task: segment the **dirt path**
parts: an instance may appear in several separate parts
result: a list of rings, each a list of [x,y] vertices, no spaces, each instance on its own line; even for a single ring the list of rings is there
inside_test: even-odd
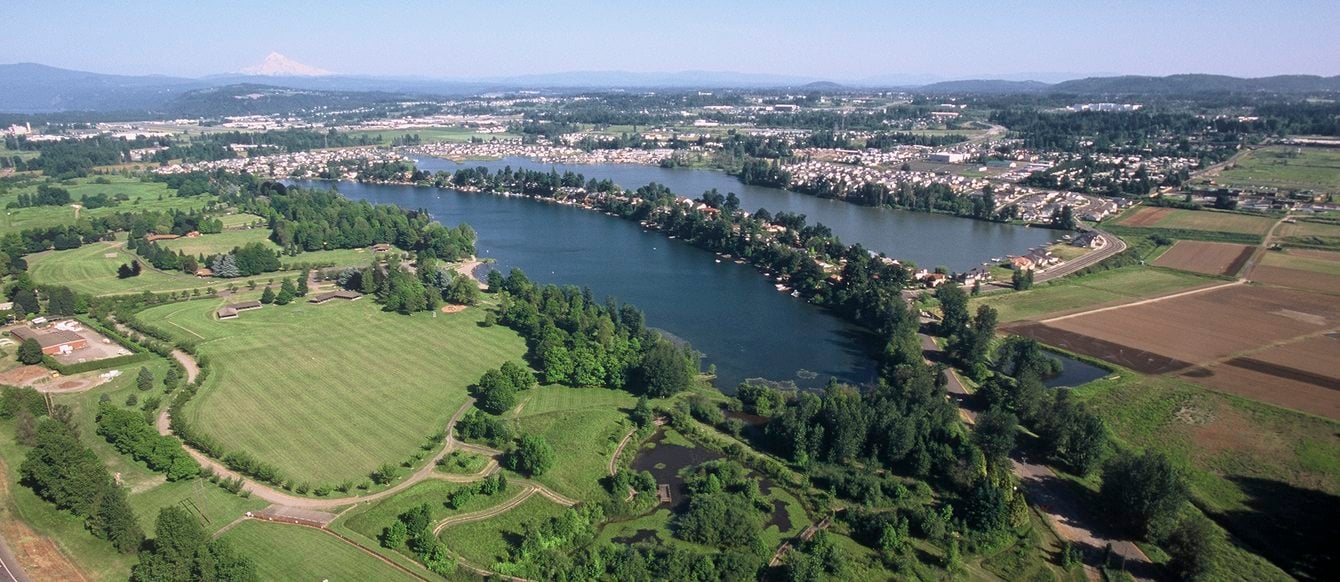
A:
[[[636,427],[631,430],[623,437],[618,446],[612,455],[608,465],[608,469],[609,475],[614,476],[617,472],[617,468],[618,462],[623,451],[637,431]],[[668,422],[662,418],[657,418],[652,421],[655,426],[663,426]]]
[[[503,503],[484,510],[447,517],[440,521],[434,526],[433,533],[436,537],[444,529],[453,525],[485,520],[507,512],[523,503],[538,492],[536,487],[529,485],[524,485],[520,493]]]
[[[173,358],[181,364],[185,370],[186,374],[186,382],[189,384],[195,382],[199,374],[200,370],[194,359],[187,353],[179,349],[173,349],[172,354]]]

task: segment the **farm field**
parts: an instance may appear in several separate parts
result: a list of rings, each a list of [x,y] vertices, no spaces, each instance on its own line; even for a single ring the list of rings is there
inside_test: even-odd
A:
[[[1122,227],[1223,232],[1258,236],[1266,234],[1276,220],[1266,216],[1255,216],[1243,214],[1202,210],[1190,210],[1162,207],[1143,206],[1125,214],[1115,223]]]
[[[1340,321],[1340,304],[1327,296],[1291,289],[1242,285],[1233,285],[1161,301],[1013,327],[1012,332],[1027,335],[1045,343],[1101,359],[1145,373],[1179,373],[1198,382],[1241,393],[1266,402],[1340,420],[1340,394],[1326,386],[1297,379],[1316,379],[1305,371],[1286,367],[1270,368],[1268,381],[1260,386],[1233,380],[1241,366],[1234,366],[1231,360],[1281,343],[1334,330]],[[1340,370],[1331,368],[1325,377],[1333,385],[1340,382]],[[1188,330],[1195,329],[1194,341],[1188,341]]]
[[[179,197],[163,182],[142,182],[137,179],[117,176],[104,176],[110,184],[98,184],[93,181],[97,178],[81,178],[73,180],[71,184],[53,183],[69,191],[74,202],[78,202],[82,196],[103,193],[110,195],[125,194],[129,199],[116,206],[80,210],[79,217],[95,217],[124,212],[183,210],[199,210],[216,199],[212,196],[202,196],[186,198]],[[68,206],[40,206],[36,207],[6,209],[7,214],[0,233],[15,232],[31,228],[71,225],[75,223],[74,209]],[[0,207],[16,201],[20,193],[34,193],[38,187],[36,183],[28,186],[16,188],[0,196]]]
[[[518,408],[506,416],[515,420],[519,434],[542,435],[554,448],[558,462],[546,473],[533,479],[564,495],[587,501],[602,500],[607,495],[598,480],[608,474],[608,463],[621,438],[631,429],[626,415],[636,404],[636,398],[627,392],[601,388],[573,388],[557,385],[546,385],[521,393]]]
[[[985,304],[997,308],[1000,321],[1005,322],[1033,319],[1043,316],[1174,292],[1214,282],[1214,280],[1192,273],[1135,266],[1130,266],[1077,277],[1063,278],[1053,283],[1039,285],[1027,291],[992,294],[972,298],[972,308]]]
[[[1340,224],[1303,219],[1293,223],[1283,223],[1279,231],[1279,240],[1286,246],[1340,250]]]
[[[1231,167],[1222,171],[1212,180],[1216,185],[1239,188],[1275,188],[1287,190],[1310,190],[1322,192],[1340,192],[1340,152],[1333,149],[1283,146],[1273,146],[1255,150]]]
[[[1286,410],[1202,387],[1174,376],[1148,376],[1120,368],[1113,379],[1102,379],[1074,390],[1074,396],[1100,414],[1123,446],[1162,451],[1185,470],[1195,503],[1236,537],[1219,550],[1212,566],[1210,579],[1282,579],[1284,573],[1238,546],[1244,542],[1295,576],[1317,576],[1335,568],[1334,554],[1327,541],[1338,516],[1334,514],[1340,489],[1340,444],[1334,437],[1340,426],[1334,421]]]
[[[1260,261],[1252,270],[1249,277],[1254,281],[1274,285],[1286,286],[1340,296],[1340,252],[1300,249],[1291,249],[1279,252],[1273,251],[1265,253]]]
[[[569,509],[539,495],[534,495],[513,509],[484,521],[469,522],[447,527],[441,531],[439,537],[446,547],[474,565],[489,568],[496,563],[507,559],[511,539],[520,535],[526,522],[542,520],[563,515]]]
[[[345,580],[415,580],[417,579],[344,542],[332,535],[306,527],[247,520],[230,530],[221,538],[229,543],[234,550],[254,560],[260,580],[328,580],[334,582]]]
[[[467,398],[466,388],[486,371],[526,352],[523,340],[504,327],[479,328],[484,315],[482,308],[436,318],[431,312],[407,316],[384,313],[370,300],[314,305],[303,302],[248,311],[235,320],[219,321],[212,316],[223,300],[201,300],[155,307],[139,314],[140,320],[181,339],[198,342],[200,353],[212,362],[213,371],[187,411],[189,418],[227,450],[243,450],[282,469],[295,482],[336,485],[348,480],[358,483],[383,463],[404,461],[423,448]]]
[[[1256,247],[1234,244],[1183,240],[1175,243],[1173,247],[1161,255],[1153,264],[1158,266],[1216,276],[1232,276],[1242,269]]]
[[[183,273],[159,271],[146,264],[140,276],[123,279],[117,277],[117,269],[121,264],[140,259],[137,255],[124,249],[122,242],[99,242],[84,245],[75,249],[38,253],[27,257],[33,279],[41,284],[63,285],[75,291],[91,295],[110,295],[150,291],[155,293],[203,290],[210,288],[221,289],[231,284],[244,284],[249,280],[264,281],[294,274],[281,272],[269,273],[248,278],[226,279],[201,278]]]

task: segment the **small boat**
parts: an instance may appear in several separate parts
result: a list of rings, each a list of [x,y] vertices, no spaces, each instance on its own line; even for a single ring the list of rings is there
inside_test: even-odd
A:
[[[719,259],[716,259],[715,262],[719,264],[719,263],[723,262]]]

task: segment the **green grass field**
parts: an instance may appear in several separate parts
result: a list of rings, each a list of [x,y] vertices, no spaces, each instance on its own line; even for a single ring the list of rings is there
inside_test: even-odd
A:
[[[1265,216],[1254,216],[1235,213],[1174,209],[1154,225],[1157,228],[1195,230],[1214,231],[1258,235],[1265,235],[1276,220]]]
[[[1327,260],[1320,258],[1295,254],[1288,251],[1282,252],[1267,252],[1261,255],[1261,265],[1299,270],[1328,275],[1340,276],[1340,254],[1336,254],[1336,260]]]
[[[447,548],[473,564],[487,568],[507,558],[511,537],[521,534],[523,523],[533,520],[540,520],[559,516],[569,509],[538,495],[534,495],[512,510],[487,520],[456,525],[445,528],[440,534],[440,538]]]
[[[249,557],[255,562],[260,580],[323,580],[331,582],[373,580],[415,580],[415,578],[396,569],[327,533],[304,527],[255,521],[247,521],[226,532],[222,538],[241,554]]]
[[[573,388],[556,385],[546,385],[521,393],[520,416],[509,412],[508,417],[516,419],[518,431],[524,434],[535,434],[545,437],[554,448],[557,459],[554,467],[535,480],[565,495],[588,501],[603,499],[606,493],[597,481],[608,474],[608,462],[619,441],[631,427],[626,414],[636,403],[636,398],[624,391],[594,388]]]
[[[30,272],[34,280],[41,284],[63,285],[81,293],[92,295],[114,295],[149,291],[157,293],[201,290],[203,294],[207,288],[222,289],[231,284],[244,284],[251,279],[260,282],[296,274],[283,272],[269,273],[248,278],[228,279],[201,278],[183,273],[160,271],[146,265],[140,276],[123,279],[118,278],[117,270],[120,265],[139,258],[124,248],[122,242],[101,242],[83,245],[79,248],[61,251],[49,251],[27,256]]]
[[[1167,453],[1187,474],[1195,504],[1222,525],[1282,566],[1307,563],[1330,534],[1340,493],[1340,445],[1334,436],[1340,431],[1339,423],[1212,391],[1174,377],[1142,375],[1119,369],[1116,379],[1102,379],[1075,390],[1074,394],[1098,412],[1122,444],[1138,449],[1151,448]],[[1283,571],[1232,543],[1222,548],[1210,579],[1284,579]]]
[[[1114,302],[1163,294],[1217,281],[1212,278],[1191,273],[1167,269],[1137,266],[1130,266],[1078,277],[1068,277],[1021,292],[1007,292],[980,296],[972,299],[973,309],[978,305],[990,305],[998,310],[1001,323],[1035,318],[1048,314],[1057,313]]]
[[[189,255],[204,256],[227,253],[238,247],[252,243],[260,243],[271,250],[280,251],[281,247],[269,239],[270,231],[266,229],[251,229],[249,230],[226,230],[220,233],[202,235],[195,238],[182,238],[159,242],[165,248],[183,252]],[[374,256],[369,250],[361,249],[339,249],[302,252],[293,256],[283,255],[280,257],[282,265],[314,264],[318,263],[342,266],[365,266],[370,263]]]
[[[257,215],[246,213],[238,213],[236,214],[229,214],[218,217],[223,225],[224,229],[235,229],[249,226],[258,221],[262,221],[262,228],[265,222]]]
[[[465,400],[467,386],[474,383],[484,371],[525,353],[523,339],[504,327],[480,328],[484,310],[474,309],[451,315],[424,313],[407,316],[384,313],[373,301],[366,300],[318,305],[298,303],[245,312],[237,320],[219,321],[212,316],[224,300],[201,300],[155,307],[139,314],[142,321],[182,338],[200,342],[200,352],[214,366],[205,386],[187,409],[190,419],[229,450],[242,449],[280,468],[294,481],[336,485],[346,480],[360,481],[384,462],[400,463],[419,451],[428,437],[444,429],[446,422]]]
[[[1286,146],[1273,146],[1256,150],[1214,178],[1216,185],[1244,188],[1265,187],[1292,190],[1311,190],[1321,192],[1340,192],[1340,151],[1323,148],[1302,148]]]
[[[339,521],[343,526],[371,540],[377,540],[384,529],[396,521],[400,515],[425,503],[429,504],[433,511],[432,515],[435,522],[450,516],[483,510],[511,499],[521,491],[516,484],[509,484],[507,490],[492,496],[475,495],[461,509],[453,509],[446,506],[447,497],[454,491],[472,486],[437,480],[427,480],[416,484],[403,492],[369,505],[362,505],[352,510]]]
[[[109,184],[94,184],[95,178],[82,178],[73,180],[71,184],[53,184],[69,191],[73,200],[77,202],[82,196],[103,193],[110,195],[124,194],[130,198],[114,207],[80,210],[79,217],[95,217],[124,212],[183,210],[199,210],[216,198],[212,196],[203,196],[188,198],[180,198],[162,182],[142,182],[137,179],[117,176],[105,176]],[[32,228],[75,224],[75,210],[68,206],[41,206],[37,207],[6,209],[5,221],[0,224],[0,234]],[[16,188],[0,196],[0,208],[17,199],[20,193],[34,193],[38,186],[34,184],[20,188]]]

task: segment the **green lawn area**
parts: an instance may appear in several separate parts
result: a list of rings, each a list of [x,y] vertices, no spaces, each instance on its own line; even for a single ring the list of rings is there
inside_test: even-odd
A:
[[[1027,291],[999,293],[980,296],[972,299],[973,309],[978,305],[990,305],[998,310],[1000,322],[1034,319],[1046,314],[1057,313],[1114,302],[1164,294],[1216,281],[1216,279],[1182,271],[1142,266],[1130,266],[1077,277],[1066,277],[1054,282],[1039,285]]]
[[[1339,423],[1212,391],[1174,377],[1142,375],[1119,369],[1116,379],[1102,379],[1076,389],[1073,393],[1100,414],[1122,444],[1137,449],[1151,448],[1164,452],[1186,471],[1195,504],[1236,536],[1281,567],[1296,572],[1329,551],[1329,533],[1334,527],[1340,490],[1340,444],[1334,436],[1340,432]],[[1232,542],[1223,548],[1210,579],[1283,579],[1285,574]],[[1313,564],[1312,576],[1320,574]]]
[[[228,531],[222,538],[241,554],[249,557],[255,562],[260,580],[323,580],[331,582],[373,580],[416,580],[412,576],[392,567],[327,533],[304,527],[249,520]]]
[[[588,501],[603,499],[607,495],[597,481],[608,474],[608,462],[619,441],[631,427],[626,414],[636,403],[636,398],[624,391],[595,388],[573,388],[556,385],[545,385],[521,394],[520,416],[514,411],[507,416],[515,418],[519,433],[543,435],[554,448],[557,460],[553,468],[535,480],[565,495]]]
[[[472,138],[477,137],[485,141],[509,139],[517,139],[522,137],[518,134],[508,133],[480,133],[470,128],[452,127],[433,127],[429,128],[416,128],[400,130],[363,131],[351,132],[352,136],[366,136],[370,138],[381,136],[384,144],[390,144],[394,139],[409,135],[418,135],[422,143],[441,142],[468,142]]]
[[[1264,235],[1277,220],[1264,216],[1254,216],[1236,213],[1175,209],[1158,221],[1153,227],[1158,228],[1214,231],[1258,235]]]
[[[447,548],[473,564],[487,568],[507,558],[510,547],[510,538],[522,533],[522,524],[529,521],[561,516],[568,508],[557,504],[539,495],[534,495],[518,506],[507,512],[486,520],[455,525],[446,528],[440,533],[440,538]]]
[[[81,178],[73,180],[71,184],[52,184],[69,191],[75,203],[83,196],[104,193],[109,195],[124,194],[130,198],[116,206],[93,209],[84,209],[79,212],[80,218],[104,216],[124,212],[183,210],[199,210],[216,199],[212,196],[202,196],[187,198],[178,197],[163,182],[142,182],[136,178],[129,178],[118,176],[103,176],[111,183],[107,184],[94,183],[95,178]],[[74,209],[68,206],[41,206],[37,207],[6,209],[7,216],[0,229],[0,234],[32,228],[75,224]],[[0,194],[0,208],[17,199],[20,193],[34,193],[38,187],[36,183]]]
[[[172,240],[159,241],[158,244],[164,248],[185,253],[189,255],[206,255],[221,254],[229,252],[233,249],[251,243],[260,243],[273,250],[279,251],[280,247],[269,239],[270,230],[262,228],[258,229],[227,231],[214,234],[205,234],[195,238],[188,238],[184,237]]]
[[[233,229],[240,228],[251,225],[257,221],[262,221],[262,227],[265,227],[261,217],[257,215],[246,213],[238,213],[219,216],[217,217],[222,222],[224,229]]]
[[[146,265],[140,276],[123,279],[118,278],[117,270],[120,265],[139,258],[123,248],[123,242],[98,242],[84,245],[78,248],[61,251],[47,251],[27,256],[30,272],[34,280],[41,284],[63,285],[81,293],[93,295],[111,295],[151,291],[156,293],[199,290],[203,293],[209,288],[222,289],[233,283],[242,284],[249,280],[265,281],[269,279],[292,275],[292,273],[269,273],[249,278],[227,279],[199,278],[185,273],[160,271]]]
[[[1293,190],[1335,191],[1340,190],[1340,152],[1332,149],[1282,146],[1273,146],[1256,150],[1214,178],[1215,183],[1223,186],[1247,188],[1256,187],[1266,187]]]
[[[475,495],[460,509],[449,508],[445,503],[451,492],[474,485],[459,484],[436,480],[425,480],[391,497],[369,505],[360,505],[340,519],[341,525],[371,540],[377,540],[384,528],[390,526],[400,515],[425,503],[430,504],[434,522],[453,515],[480,511],[509,500],[521,491],[516,484],[509,484],[507,490],[492,496]]]
[[[524,340],[501,325],[482,329],[482,308],[451,315],[424,313],[407,316],[385,313],[370,298],[358,301],[313,305],[304,302],[244,312],[237,320],[219,321],[212,316],[224,300],[199,300],[155,307],[139,314],[140,320],[180,338],[198,341],[200,352],[212,365],[211,375],[186,412],[201,430],[217,439],[228,450],[244,450],[278,467],[293,481],[336,485],[348,479],[358,483],[384,462],[399,463],[420,452],[428,437],[438,433],[467,397],[466,389],[487,370],[525,353]]]

